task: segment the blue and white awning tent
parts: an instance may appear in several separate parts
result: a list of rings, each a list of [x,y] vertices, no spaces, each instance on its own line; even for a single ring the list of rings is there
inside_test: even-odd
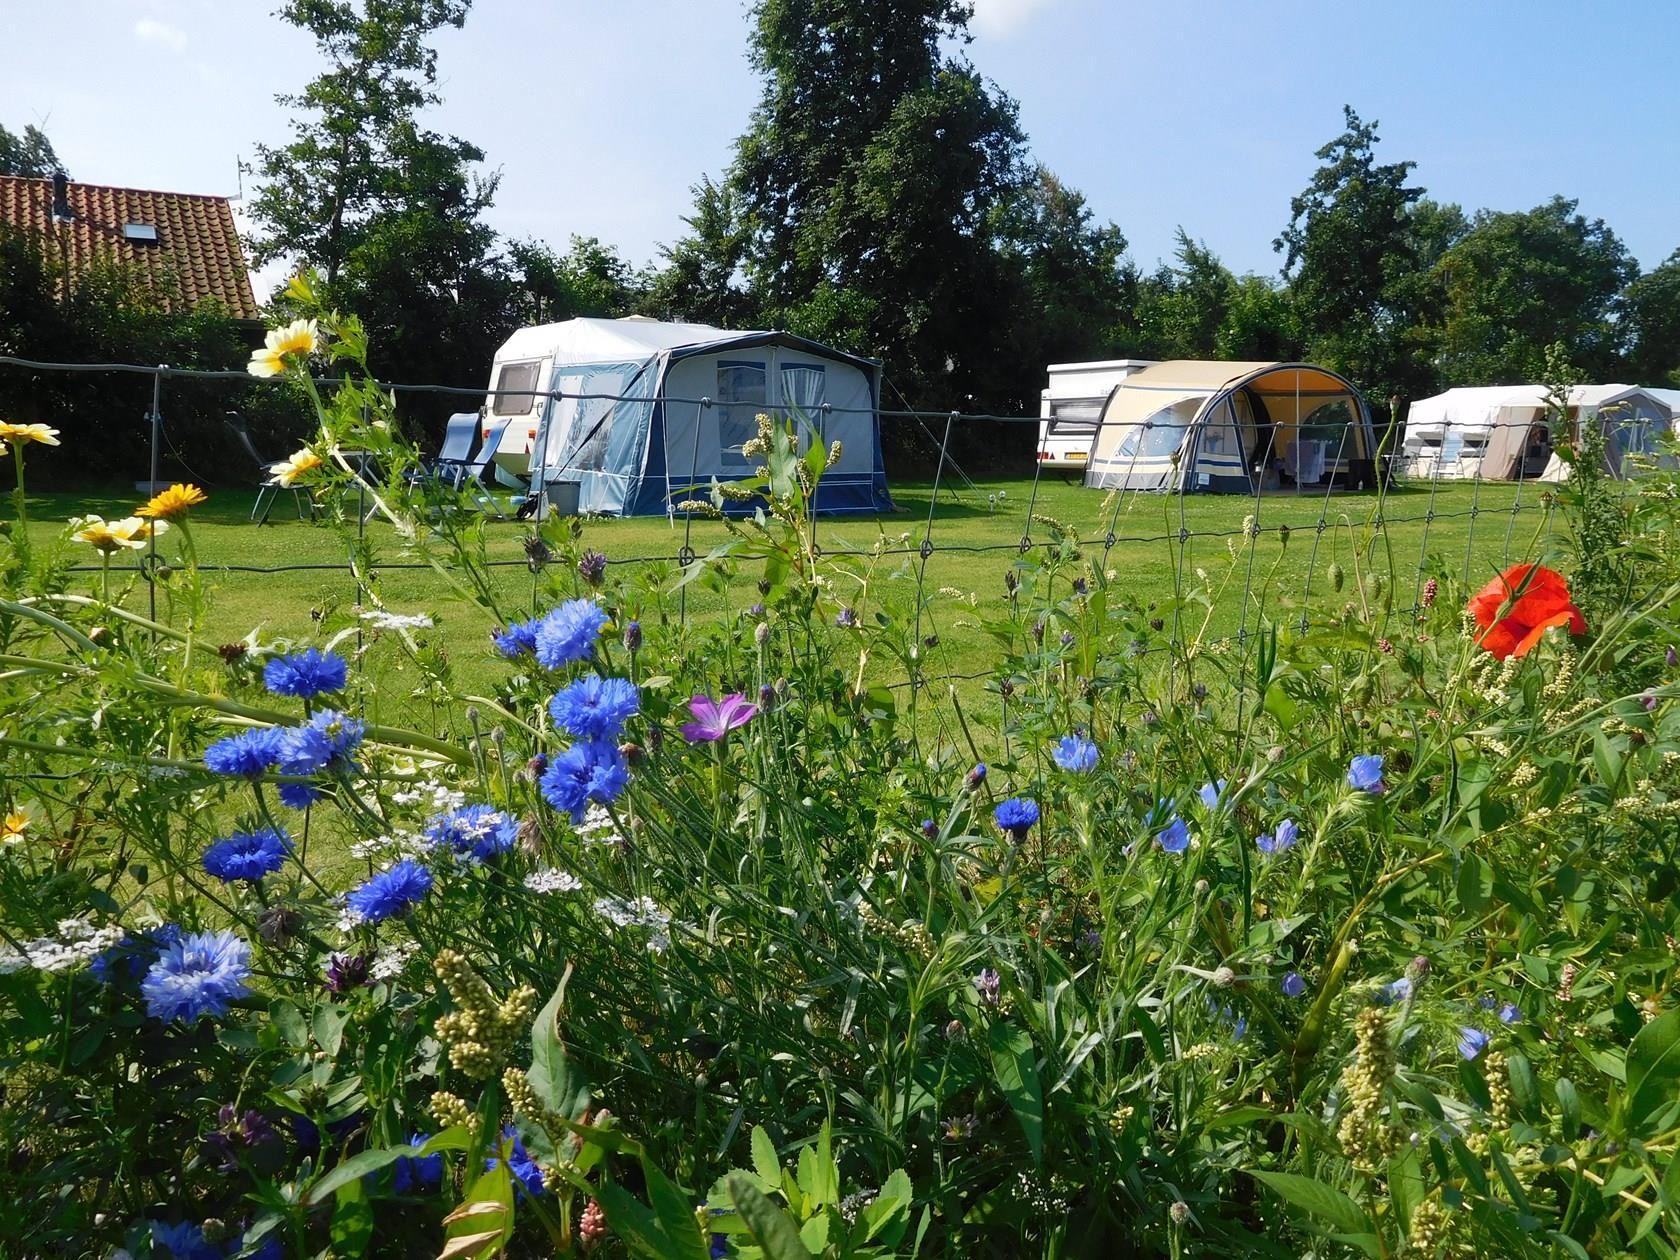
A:
[[[1367,405],[1356,387],[1337,373],[1310,364],[1178,360],[1160,363],[1129,375],[1112,390],[1102,410],[1084,484],[1093,488],[1249,494],[1331,487],[1354,488],[1376,484],[1376,444]]]
[[[842,459],[823,476],[815,509],[824,513],[879,513],[893,510],[883,467],[878,410],[880,364],[780,331],[735,331],[634,317],[625,319],[581,318],[518,330],[496,353],[488,412],[511,420],[495,458],[501,472],[527,478],[533,490],[565,480],[579,483],[579,510],[618,515],[665,515],[676,503],[699,496],[714,478],[724,482],[749,477],[760,460],[743,454],[743,444],[756,436],[758,413],[793,419],[805,444],[842,442]],[[519,393],[548,390],[558,398]]]

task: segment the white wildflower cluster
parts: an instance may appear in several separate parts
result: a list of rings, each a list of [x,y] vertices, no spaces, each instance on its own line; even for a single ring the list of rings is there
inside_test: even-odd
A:
[[[394,859],[407,858],[421,858],[429,855],[436,848],[436,842],[423,834],[410,831],[400,831],[366,838],[354,842],[349,849],[350,855],[359,860],[369,860],[387,857]]]
[[[393,944],[379,951],[369,968],[369,975],[375,980],[387,982],[396,979],[402,972],[411,958],[418,952],[419,946],[417,942],[411,940]]]
[[[435,622],[428,614],[402,614],[383,609],[368,609],[361,612],[361,619],[377,629],[400,631],[432,628]]]
[[[584,844],[623,845],[624,839],[618,832],[611,816],[604,807],[596,803],[589,803],[582,821],[575,826],[576,835]]]
[[[582,882],[575,875],[562,870],[551,868],[544,868],[532,872],[525,877],[524,886],[530,891],[544,894],[579,891],[582,887]]]
[[[84,919],[70,918],[59,921],[56,936],[38,938],[24,943],[21,950],[0,949],[0,975],[14,973],[31,967],[44,972],[60,972],[84,965],[122,939],[125,931],[119,926],[96,927]]]
[[[593,904],[594,912],[618,927],[637,927],[646,929],[649,933],[647,947],[650,952],[663,953],[670,945],[669,928],[672,917],[648,896],[643,896],[629,900],[616,897],[599,897]]]
[[[451,812],[462,808],[466,802],[465,793],[434,780],[426,780],[415,783],[410,787],[392,793],[392,802],[400,806],[407,806],[424,804],[436,812]]]

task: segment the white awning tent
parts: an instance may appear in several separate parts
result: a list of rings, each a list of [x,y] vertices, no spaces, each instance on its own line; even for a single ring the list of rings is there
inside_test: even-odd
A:
[[[501,471],[527,478],[534,491],[560,480],[579,482],[579,510],[622,515],[660,515],[716,478],[722,482],[747,477],[759,462],[741,449],[757,432],[758,413],[794,419],[805,443],[842,443],[842,460],[824,474],[816,507],[823,512],[890,512],[879,434],[879,363],[779,331],[736,331],[633,317],[624,320],[583,318],[517,330],[498,350],[492,368],[489,412],[511,420],[495,458]]]
[[[1549,417],[1546,387],[1537,384],[1460,388],[1412,403],[1396,471],[1412,478],[1450,480],[1480,478],[1486,480],[1561,479],[1567,468],[1553,453],[1558,437],[1572,442],[1582,421],[1600,424],[1606,438],[1606,469],[1614,476],[1623,476],[1625,455],[1652,453],[1658,435],[1674,424],[1675,408],[1656,391],[1625,384],[1588,384],[1572,386],[1567,401],[1568,435],[1554,435]]]

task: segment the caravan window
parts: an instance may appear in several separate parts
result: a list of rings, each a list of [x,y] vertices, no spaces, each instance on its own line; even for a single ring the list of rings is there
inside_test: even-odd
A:
[[[532,392],[537,388],[537,377],[540,361],[533,360],[503,364],[500,370],[496,384],[497,391],[528,391],[521,393],[498,393],[494,394],[493,411],[494,415],[526,415],[533,409],[536,399]]]
[[[1051,418],[1048,427],[1048,434],[1067,437],[1082,437],[1094,434],[1103,409],[1104,399],[1051,401]]]
[[[753,463],[742,452],[742,445],[757,436],[757,415],[765,410],[768,401],[766,368],[764,364],[719,361],[716,400],[721,466],[726,469],[749,470]]]

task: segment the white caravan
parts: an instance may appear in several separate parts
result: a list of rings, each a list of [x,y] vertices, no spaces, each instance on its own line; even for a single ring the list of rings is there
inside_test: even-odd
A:
[[[1112,390],[1130,375],[1151,365],[1154,361],[1134,359],[1055,364],[1048,366],[1048,384],[1041,394],[1041,417],[1037,458],[1040,469],[1070,474],[1084,473],[1103,409]]]

